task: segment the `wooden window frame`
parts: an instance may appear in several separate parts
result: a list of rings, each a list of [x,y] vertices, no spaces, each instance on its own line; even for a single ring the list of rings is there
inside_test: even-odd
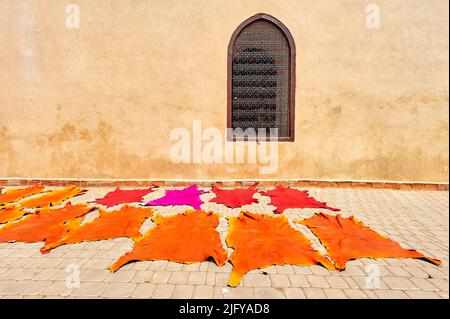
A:
[[[230,134],[230,130],[232,127],[232,77],[233,55],[233,49],[236,39],[243,29],[253,22],[260,20],[266,20],[271,22],[281,29],[285,36],[288,42],[290,53],[290,58],[289,77],[290,75],[289,86],[289,136],[285,137],[277,137],[270,141],[287,142],[293,142],[295,138],[295,102],[296,80],[296,48],[294,39],[287,27],[280,21],[274,17],[263,13],[259,13],[249,18],[240,24],[233,33],[228,45],[227,70],[227,126],[228,130],[227,137],[227,141],[264,141],[263,139],[248,137],[239,138]]]

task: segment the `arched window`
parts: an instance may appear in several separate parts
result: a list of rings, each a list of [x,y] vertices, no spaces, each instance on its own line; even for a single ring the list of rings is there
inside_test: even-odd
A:
[[[266,14],[258,14],[243,22],[233,33],[228,48],[228,128],[245,130],[254,129],[258,134],[258,129],[265,131],[268,137],[271,129],[276,128],[279,141],[294,141],[295,77],[295,44],[292,36],[287,28],[277,19]],[[240,139],[234,135],[228,135],[229,139]]]

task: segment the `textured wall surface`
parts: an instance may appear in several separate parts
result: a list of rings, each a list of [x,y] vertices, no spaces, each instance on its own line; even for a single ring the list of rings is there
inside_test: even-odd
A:
[[[95,178],[164,178],[187,179],[260,178],[292,178],[448,182],[448,2],[443,0],[420,1],[379,0],[381,24],[379,29],[366,28],[366,1],[254,0],[123,0],[75,1],[53,0],[0,0],[0,177]],[[170,161],[169,152],[174,142],[169,140],[171,130],[178,127],[192,128],[193,119],[201,120],[203,127],[226,128],[226,99],[227,45],[232,33],[241,22],[260,11],[280,19],[291,31],[297,46],[296,137],[294,142],[279,143],[278,169],[274,174],[260,175],[257,164],[177,164]],[[70,3],[78,3],[80,10],[80,29],[67,29],[65,8]]]

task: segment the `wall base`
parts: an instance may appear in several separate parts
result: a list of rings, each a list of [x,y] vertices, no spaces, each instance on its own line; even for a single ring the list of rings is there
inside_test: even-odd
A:
[[[210,186],[215,185],[219,187],[229,187],[250,186],[257,182],[262,187],[269,187],[278,185],[300,187],[312,187],[353,188],[380,189],[413,190],[426,190],[449,191],[449,183],[400,182],[378,181],[337,181],[315,180],[221,180],[214,181],[210,180],[130,180],[121,180],[109,179],[105,180],[89,179],[41,179],[37,178],[29,179],[9,178],[7,179],[0,179],[0,185],[7,186],[24,186],[40,184],[51,186],[58,186],[77,185],[85,187],[115,187],[160,186],[187,186],[195,183],[202,186]]]

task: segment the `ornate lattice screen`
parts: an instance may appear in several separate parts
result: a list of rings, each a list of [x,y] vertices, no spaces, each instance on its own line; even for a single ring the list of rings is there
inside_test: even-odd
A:
[[[290,124],[291,54],[290,45],[284,32],[274,23],[265,19],[258,19],[245,26],[238,34],[232,46],[231,75],[231,125],[232,129],[241,128],[245,130],[250,127],[256,130],[263,128],[269,134],[269,128],[278,128],[278,137],[285,138],[291,137]]]

